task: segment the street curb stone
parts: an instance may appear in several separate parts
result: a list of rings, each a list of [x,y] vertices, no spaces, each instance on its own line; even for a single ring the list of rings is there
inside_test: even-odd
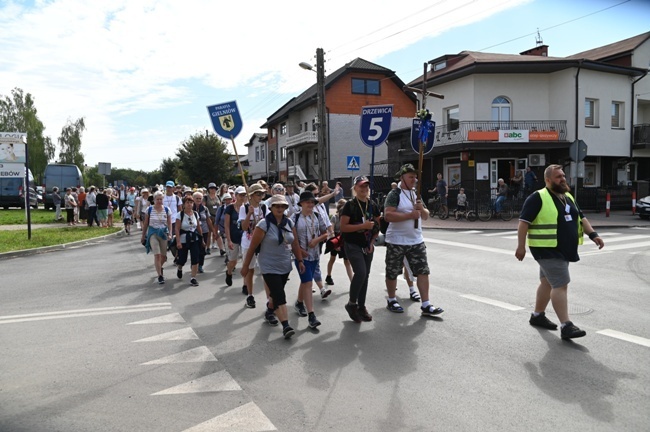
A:
[[[114,233],[88,239],[57,245],[28,249],[19,250],[10,252],[0,253],[0,260],[8,259],[56,251],[63,250],[76,245],[90,245],[97,240],[113,238],[114,237],[120,237],[124,234],[124,230],[122,230]]]

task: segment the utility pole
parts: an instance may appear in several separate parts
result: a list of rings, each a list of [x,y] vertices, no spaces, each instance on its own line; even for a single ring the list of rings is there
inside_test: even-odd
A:
[[[317,95],[318,136],[318,155],[319,177],[320,181],[328,180],[329,172],[329,162],[327,136],[327,121],[325,95],[325,79],[324,56],[324,51],[321,47],[316,50]]]

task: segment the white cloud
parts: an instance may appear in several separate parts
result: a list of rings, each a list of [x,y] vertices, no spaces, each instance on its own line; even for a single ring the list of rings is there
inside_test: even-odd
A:
[[[280,2],[226,2],[205,0],[131,1],[90,2],[79,0],[38,1],[34,7],[5,2],[0,9],[0,47],[0,94],[7,95],[13,87],[19,87],[35,96],[40,117],[54,141],[68,118],[86,117],[83,151],[89,163],[112,160],[119,166],[154,169],[164,157],[171,157],[180,142],[196,131],[210,127],[205,104],[237,99],[245,118],[245,128],[238,140],[242,146],[272,112],[293,96],[313,84],[315,76],[296,67],[299,61],[315,62],[313,56],[317,47],[326,48],[327,70],[331,72],[358,56],[371,61],[423,39],[432,37],[451,27],[478,20],[524,1],[513,0],[496,5],[490,0],[445,0],[425,5],[416,0],[334,1],[323,3],[295,0]]]

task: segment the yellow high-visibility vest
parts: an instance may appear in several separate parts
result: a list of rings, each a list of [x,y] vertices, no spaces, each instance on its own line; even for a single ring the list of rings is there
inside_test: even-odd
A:
[[[533,247],[543,247],[552,248],[557,246],[557,229],[558,211],[551,194],[546,187],[538,191],[542,201],[542,206],[539,213],[529,226],[527,237],[528,246]],[[583,244],[583,229],[579,214],[577,219],[578,235],[578,245]],[[575,204],[575,200],[569,192],[564,194]]]

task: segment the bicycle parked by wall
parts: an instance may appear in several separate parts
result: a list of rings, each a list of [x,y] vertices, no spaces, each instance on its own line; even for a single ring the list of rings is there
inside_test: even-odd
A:
[[[435,198],[429,199],[427,205],[429,212],[431,217],[437,214],[439,218],[443,220],[449,218],[449,213],[448,206],[444,205],[441,205],[440,196],[436,194]]]
[[[507,200],[501,201],[501,211],[499,212],[496,211],[496,199],[490,199],[489,201],[480,203],[477,207],[477,211],[478,219],[485,222],[493,218],[500,218],[504,221],[508,221],[512,219],[514,214],[513,209],[511,203]]]
[[[472,222],[476,221],[476,220],[478,216],[476,211],[472,209],[470,209],[469,202],[466,202],[466,204],[463,210],[457,209],[453,212],[456,221],[459,221],[464,218],[469,221]]]

